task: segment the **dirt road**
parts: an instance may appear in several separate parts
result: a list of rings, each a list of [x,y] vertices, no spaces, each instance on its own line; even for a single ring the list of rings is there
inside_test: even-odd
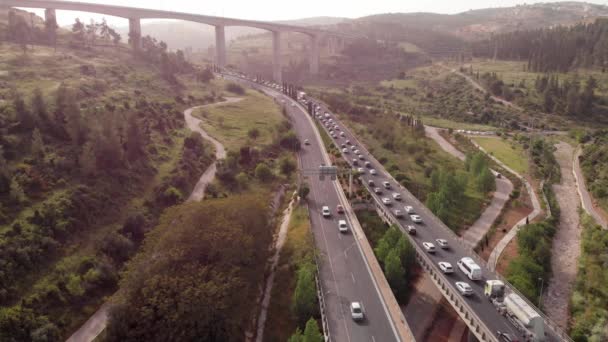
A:
[[[573,167],[574,148],[563,141],[555,145],[557,149],[555,156],[560,166],[562,179],[560,184],[553,185],[553,189],[560,207],[560,220],[556,234],[553,239],[551,265],[552,263],[552,276],[549,282],[548,287],[543,299],[543,307],[547,315],[563,329],[567,329],[569,317],[569,302],[577,272],[578,259],[580,255],[580,249],[581,231],[578,212],[580,201],[578,196],[576,196],[577,188],[572,171]]]

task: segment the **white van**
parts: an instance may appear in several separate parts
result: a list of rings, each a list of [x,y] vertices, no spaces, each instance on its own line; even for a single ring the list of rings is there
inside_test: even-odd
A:
[[[464,257],[457,262],[459,268],[469,279],[474,280],[482,280],[482,272],[480,267],[474,262],[472,258],[468,257]]]

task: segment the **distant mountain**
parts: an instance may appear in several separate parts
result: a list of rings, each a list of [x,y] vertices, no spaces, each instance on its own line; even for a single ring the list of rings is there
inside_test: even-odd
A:
[[[485,38],[492,33],[501,33],[518,30],[532,29],[562,25],[568,26],[582,22],[589,22],[599,17],[608,16],[608,6],[579,2],[554,2],[523,5],[513,7],[491,8],[474,10],[452,15],[429,13],[398,13],[380,14],[359,18],[354,22],[392,24],[401,26],[405,29],[430,30],[455,36],[467,40],[473,40]]]

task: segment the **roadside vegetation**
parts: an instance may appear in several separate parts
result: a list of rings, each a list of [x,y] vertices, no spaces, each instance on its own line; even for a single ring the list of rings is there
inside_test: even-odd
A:
[[[307,320],[320,318],[319,305],[317,298],[315,279],[316,269],[314,257],[315,253],[307,207],[303,205],[299,205],[293,210],[287,234],[287,239],[281,251],[281,255],[275,278],[275,284],[272,291],[267,324],[268,328],[265,333],[265,341],[276,342],[288,340],[298,342],[299,335],[297,330],[305,336],[308,325]]]
[[[570,332],[574,341],[581,342],[603,341],[608,339],[608,333],[605,328],[608,320],[608,271],[605,266],[608,258],[608,231],[604,230],[594,222],[592,217],[583,212],[581,214],[582,234],[581,255],[579,259],[579,266],[575,288],[571,298],[572,325]]]
[[[595,199],[597,200],[599,205],[604,211],[608,211],[608,131],[604,130],[593,132],[590,136],[583,136],[582,139],[585,144],[580,159],[582,172],[585,178],[585,183]]]
[[[522,146],[516,141],[511,140],[507,137],[472,137],[472,139],[489,153],[509,167],[521,175],[528,174],[528,162],[526,154],[524,151]]]
[[[214,82],[201,83],[190,75],[193,69],[178,53],[167,51],[164,45],[148,37],[144,50],[134,57],[103,22],[90,24],[88,35],[83,35],[86,25],[76,22],[70,32],[43,26],[38,17],[33,28],[23,24],[23,12],[17,11],[10,24],[0,21],[0,36],[9,40],[0,45],[1,88],[0,93],[0,269],[0,340],[63,340],[99,306],[103,297],[116,291],[120,273],[125,263],[139,248],[146,232],[154,226],[162,209],[183,201],[199,177],[213,160],[213,150],[201,137],[186,130],[182,111],[187,107],[216,101],[220,94]],[[199,89],[190,93],[187,88],[196,84]]]

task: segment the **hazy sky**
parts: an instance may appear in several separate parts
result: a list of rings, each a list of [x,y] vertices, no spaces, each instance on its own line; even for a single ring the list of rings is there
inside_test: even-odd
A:
[[[494,0],[299,0],[156,0],[79,0],[84,2],[150,8],[238,18],[257,20],[281,20],[294,19],[318,16],[330,16],[354,18],[372,14],[392,12],[431,12],[452,14],[474,9],[492,7],[505,7],[527,3],[546,2],[550,1]],[[77,16],[84,20],[91,18],[91,14],[58,11],[58,20],[60,25],[71,24]],[[126,21],[108,17],[108,22],[117,25],[125,25]],[[602,4],[608,4],[608,0],[587,0],[587,2]]]

